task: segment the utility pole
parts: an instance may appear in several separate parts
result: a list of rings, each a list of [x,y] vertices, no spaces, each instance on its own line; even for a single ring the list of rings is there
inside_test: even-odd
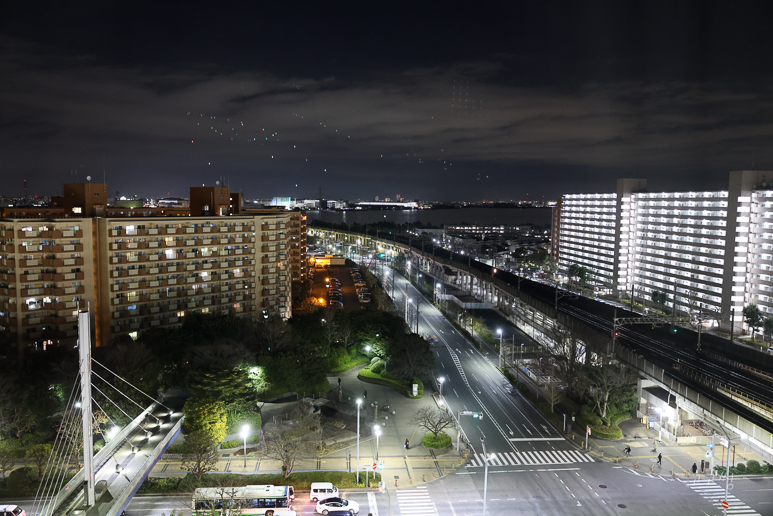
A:
[[[419,309],[420,299],[418,295],[417,294],[416,305],[416,332],[414,333],[418,334],[419,332]]]

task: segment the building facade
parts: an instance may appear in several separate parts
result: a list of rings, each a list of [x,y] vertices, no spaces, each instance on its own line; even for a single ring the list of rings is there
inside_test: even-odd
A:
[[[592,282],[615,292],[650,301],[655,290],[666,293],[668,307],[675,308],[677,313],[715,320],[727,327],[733,319],[737,328],[741,326],[741,311],[747,304],[756,303],[764,314],[773,314],[773,172],[757,171],[731,172],[728,191],[665,192],[657,193],[647,192],[645,179],[619,179],[616,193],[564,195],[554,210],[553,225],[553,252],[561,269],[575,264],[587,267]]]
[[[77,335],[77,311],[88,306],[95,315],[94,335],[98,346],[120,335],[135,336],[143,330],[155,327],[177,327],[188,312],[223,313],[253,316],[274,313],[288,319],[292,314],[292,280],[306,278],[306,213],[275,210],[229,216],[154,216],[153,211],[138,217],[132,212],[107,208],[105,217],[69,218],[56,211],[57,218],[45,218],[35,211],[30,218],[0,218],[0,334],[21,348],[73,341]]]

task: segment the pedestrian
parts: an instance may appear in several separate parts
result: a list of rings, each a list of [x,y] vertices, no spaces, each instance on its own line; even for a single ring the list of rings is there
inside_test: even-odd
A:
[[[338,384],[340,388],[342,381],[340,377],[338,377]]]
[[[409,441],[407,438],[405,441],[405,449],[408,450],[409,448]]]
[[[663,454],[659,453],[657,462],[659,466],[661,466],[662,460],[662,455]]]
[[[693,475],[697,474],[697,470],[698,468],[696,463],[695,462],[692,466],[692,471]]]
[[[363,397],[365,401],[367,398],[367,390],[364,390],[364,393]]]

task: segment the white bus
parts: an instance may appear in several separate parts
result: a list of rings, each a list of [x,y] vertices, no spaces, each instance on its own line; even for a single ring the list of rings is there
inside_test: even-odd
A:
[[[286,514],[290,511],[294,497],[294,486],[254,485],[249,485],[242,487],[197,488],[193,495],[193,516],[251,516],[255,515],[276,516]]]

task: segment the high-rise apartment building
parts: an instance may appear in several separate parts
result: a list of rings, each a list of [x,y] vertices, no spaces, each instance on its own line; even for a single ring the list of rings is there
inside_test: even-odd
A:
[[[647,192],[645,179],[620,179],[616,193],[564,195],[554,209],[553,224],[553,252],[560,267],[565,269],[572,264],[584,266],[590,273],[591,282],[619,294],[625,292],[641,299],[650,299],[654,290],[667,294],[669,307],[675,306],[677,313],[708,313],[727,326],[735,312],[736,327],[741,325],[741,309],[751,303],[757,304],[764,313],[773,315],[773,171],[737,171],[730,174],[729,190],[725,191],[666,192],[656,193]]]
[[[73,340],[77,334],[77,310],[88,304],[95,315],[95,340],[101,346],[120,334],[135,335],[146,328],[179,326],[185,314],[193,311],[256,316],[272,312],[289,319],[292,310],[291,281],[306,278],[306,220],[304,211],[264,210],[228,216],[194,216],[167,209],[105,209],[105,217],[69,218],[59,209],[52,210],[50,218],[39,208],[28,217],[17,210],[8,210],[0,220],[0,334],[22,347]],[[70,206],[67,213],[79,213],[78,206]],[[228,192],[223,192],[223,198],[231,202]]]

